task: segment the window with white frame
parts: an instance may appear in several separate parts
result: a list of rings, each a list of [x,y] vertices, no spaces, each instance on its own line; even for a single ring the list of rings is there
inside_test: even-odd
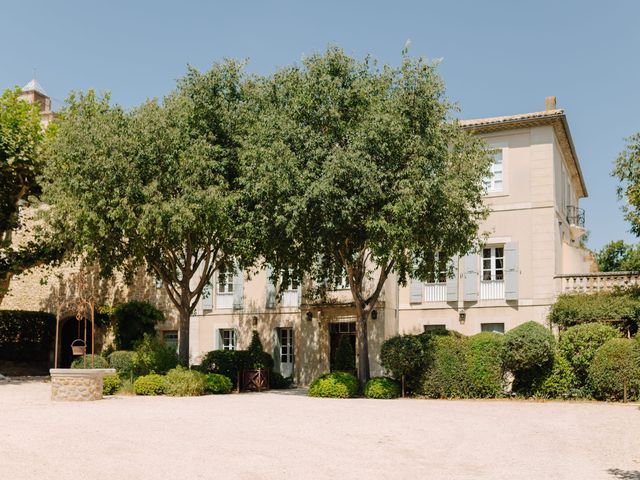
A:
[[[290,328],[279,328],[278,331],[280,346],[280,363],[293,363],[293,330]]]
[[[296,280],[291,280],[283,292],[281,302],[283,307],[297,307],[299,304],[299,282]]]
[[[233,276],[234,276],[232,271],[224,270],[220,270],[218,274],[217,293],[222,294],[233,293]]]
[[[430,272],[428,277],[427,284],[442,284],[446,283],[447,279],[447,271],[446,269],[447,265],[443,262],[440,261],[440,256],[437,252],[434,257],[434,272]]]
[[[504,247],[502,246],[483,247],[482,258],[482,280],[486,282],[491,281],[504,281]]]
[[[219,329],[220,341],[220,350],[236,350],[236,333],[235,329]]]
[[[497,146],[493,147],[494,151],[493,156],[493,162],[491,166],[489,177],[485,179],[485,188],[487,193],[491,193],[502,192],[504,188],[504,181],[503,177],[504,171],[503,152],[503,148]]]

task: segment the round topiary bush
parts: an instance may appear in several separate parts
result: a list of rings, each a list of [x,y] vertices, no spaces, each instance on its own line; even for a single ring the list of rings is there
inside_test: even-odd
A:
[[[372,377],[367,383],[364,390],[364,394],[366,398],[383,399],[391,399],[398,398],[401,394],[400,385],[393,379],[386,377]]]
[[[314,380],[309,387],[308,395],[315,397],[346,398],[355,397],[358,392],[359,384],[357,378],[351,374],[344,372],[331,372],[323,375]]]
[[[574,370],[568,360],[560,353],[556,353],[554,360],[553,366],[549,374],[542,382],[534,394],[544,398],[564,398],[562,399],[581,397],[584,393],[579,388],[579,383],[575,375]]]
[[[529,321],[507,332],[504,336],[504,344],[502,352],[502,357],[505,368],[513,373],[515,377],[513,387],[516,392],[527,395],[531,395],[549,373],[553,365],[556,343],[552,332],[537,322]]]
[[[419,382],[425,362],[424,345],[416,335],[397,335],[386,340],[381,346],[380,361],[381,366],[392,374],[394,378],[402,383],[406,390],[406,385],[415,387]],[[402,392],[403,396],[406,391]]]
[[[97,368],[95,369],[109,368],[108,361],[103,357],[99,355],[93,355],[93,368],[92,365],[92,355],[88,354],[86,357],[86,369]],[[85,368],[83,356],[79,356],[73,360],[71,364],[71,368],[77,369],[81,369]]]
[[[119,390],[122,385],[120,378],[116,375],[108,375],[103,378],[103,395],[113,395]]]
[[[427,367],[424,373],[420,393],[431,398],[458,398],[468,396],[469,382],[467,367],[467,359],[469,348],[468,338],[456,335],[448,336],[433,336],[429,342],[427,349]]]
[[[223,375],[219,374],[207,374],[206,377],[205,392],[213,394],[227,394],[231,392],[233,388],[233,384],[229,378]]]
[[[123,351],[115,351],[110,354],[108,358],[109,364],[110,367],[115,369],[118,374],[122,377],[129,377],[133,370],[135,363],[135,352],[121,350]]]
[[[596,398],[606,400],[620,400],[625,399],[625,391],[627,399],[635,399],[639,397],[640,391],[640,344],[636,341],[631,339],[613,338],[604,343],[596,352],[589,370],[589,382]]]
[[[172,396],[198,396],[204,394],[207,386],[207,376],[200,372],[194,370],[190,370],[180,366],[168,371],[164,379],[164,394]]]
[[[504,340],[504,335],[496,333],[484,332],[468,337],[467,370],[469,384],[466,392],[468,396],[478,398],[492,398],[501,396],[504,390],[503,379],[503,369],[501,356]]]
[[[586,385],[588,378],[589,368],[597,350],[607,341],[612,338],[617,338],[621,336],[620,332],[611,326],[598,323],[588,323],[570,327],[565,331],[561,333],[558,344],[558,348],[561,354],[566,358],[573,369],[580,385]]]
[[[156,374],[151,374],[143,376],[137,378],[134,383],[134,392],[138,395],[160,395],[164,394],[165,384],[163,376]]]

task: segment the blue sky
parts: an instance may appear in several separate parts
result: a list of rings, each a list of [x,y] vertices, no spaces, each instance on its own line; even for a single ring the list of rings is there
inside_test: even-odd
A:
[[[336,44],[357,57],[369,53],[383,63],[397,64],[405,41],[411,39],[411,55],[444,59],[439,70],[446,82],[449,97],[459,103],[463,119],[544,110],[544,96],[557,95],[559,108],[565,108],[590,195],[583,200],[592,249],[614,239],[635,240],[623,219],[610,171],[615,158],[624,145],[624,138],[640,130],[640,28],[640,1],[491,1],[424,2],[396,1],[239,1],[235,2],[175,1],[54,1],[4,2],[0,14],[0,88],[27,83],[36,67],[38,79],[58,106],[70,90],[111,90],[113,100],[128,107],[168,92],[190,63],[201,70],[224,57],[247,58],[251,72],[270,73],[277,67],[298,61],[306,54],[324,50],[328,44]]]

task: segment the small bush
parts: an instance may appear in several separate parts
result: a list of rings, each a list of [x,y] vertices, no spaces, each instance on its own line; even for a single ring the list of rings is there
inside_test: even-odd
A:
[[[129,351],[114,351],[109,355],[108,359],[110,367],[115,369],[118,374],[122,377],[129,377],[133,371],[135,363],[135,352]]]
[[[333,369],[334,371],[353,372],[355,371],[355,355],[351,343],[350,335],[341,335],[337,347],[335,361]]]
[[[292,386],[293,382],[292,377],[285,377],[278,372],[270,372],[269,382],[270,380],[270,388],[275,389],[288,389]]]
[[[625,385],[630,399],[638,398],[640,391],[640,343],[632,339],[615,338],[607,341],[595,353],[589,372],[589,382],[596,398],[606,400],[623,400]]]
[[[234,386],[237,387],[237,382],[238,372],[249,367],[251,362],[247,351],[214,350],[209,352],[203,357],[202,362],[199,368],[203,373],[218,373],[230,378]]]
[[[589,323],[571,327],[561,333],[560,339],[558,343],[558,349],[562,355],[566,358],[573,369],[580,385],[586,385],[588,378],[589,368],[597,350],[609,339],[620,337],[620,332],[611,326],[597,323]]]
[[[203,395],[207,386],[207,376],[201,372],[190,370],[180,366],[169,371],[164,378],[164,393],[171,396],[196,396]]]
[[[119,389],[121,387],[122,383],[120,379],[117,375],[108,375],[103,378],[103,395],[112,395],[116,393]]]
[[[469,345],[466,337],[450,335],[451,336],[433,336],[430,341],[427,352],[427,367],[423,376],[421,394],[433,398],[440,398],[463,397],[467,396],[470,382],[468,376],[467,361]]]
[[[400,386],[397,382],[392,379],[385,377],[374,377],[369,380],[366,385],[364,391],[364,397],[378,399],[391,399],[399,397],[401,395]]]
[[[351,374],[344,372],[331,372],[323,375],[314,380],[309,387],[308,395],[315,397],[344,398],[356,397],[359,386],[357,378]]]
[[[134,392],[138,395],[161,395],[164,393],[165,385],[164,379],[161,375],[155,374],[149,374],[137,378],[134,383]]]
[[[572,367],[568,360],[562,354],[558,353],[555,355],[553,367],[547,377],[543,379],[541,384],[536,390],[535,395],[545,398],[573,398],[583,396],[584,392],[579,389],[579,383]]]
[[[549,329],[534,321],[529,321],[509,331],[504,335],[503,360],[505,368],[513,373],[515,377],[513,388],[516,392],[527,395],[531,395],[535,389],[549,374],[552,367],[555,353],[555,338]]]
[[[98,369],[109,368],[109,364],[105,358],[99,355],[93,355],[93,368],[92,365],[92,355],[88,354],[86,357],[86,368],[89,369],[94,368]],[[85,368],[83,356],[80,356],[73,360],[71,364],[71,368],[77,369],[81,369]]]
[[[115,319],[114,332],[116,346],[118,350],[129,350],[133,349],[136,343],[143,339],[145,334],[154,335],[156,324],[164,320],[164,314],[154,306],[146,302],[138,301],[131,301],[126,303],[118,305],[114,310],[113,315]]]
[[[418,336],[412,335],[397,335],[386,340],[381,346],[380,361],[381,366],[392,374],[396,380],[401,381],[404,375],[406,385],[414,388],[419,382],[425,362],[424,344]]]
[[[233,388],[233,384],[229,378],[223,375],[217,374],[207,374],[206,379],[205,392],[213,394],[227,394],[231,392]]]
[[[175,349],[166,345],[162,342],[155,335],[145,334],[142,341],[136,346],[135,353],[134,370],[137,375],[146,375],[152,373],[163,374],[179,365],[180,361]]]
[[[467,393],[468,396],[478,398],[489,398],[501,396],[503,393],[503,370],[501,356],[504,340],[504,335],[496,333],[485,332],[468,337],[467,367],[468,379],[469,383]]]

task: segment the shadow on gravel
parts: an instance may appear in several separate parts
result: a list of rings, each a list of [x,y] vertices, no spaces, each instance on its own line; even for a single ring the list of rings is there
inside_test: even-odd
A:
[[[278,395],[297,396],[307,396],[308,390],[307,388],[294,388],[290,389],[277,390],[273,389],[262,393],[266,393]]]
[[[636,470],[635,471],[629,470],[624,470],[613,468],[606,470],[610,475],[617,479],[626,480],[640,480],[640,471]]]
[[[14,385],[26,383],[50,383],[50,376],[15,376],[13,377],[6,377],[0,380],[0,387],[4,385]]]

